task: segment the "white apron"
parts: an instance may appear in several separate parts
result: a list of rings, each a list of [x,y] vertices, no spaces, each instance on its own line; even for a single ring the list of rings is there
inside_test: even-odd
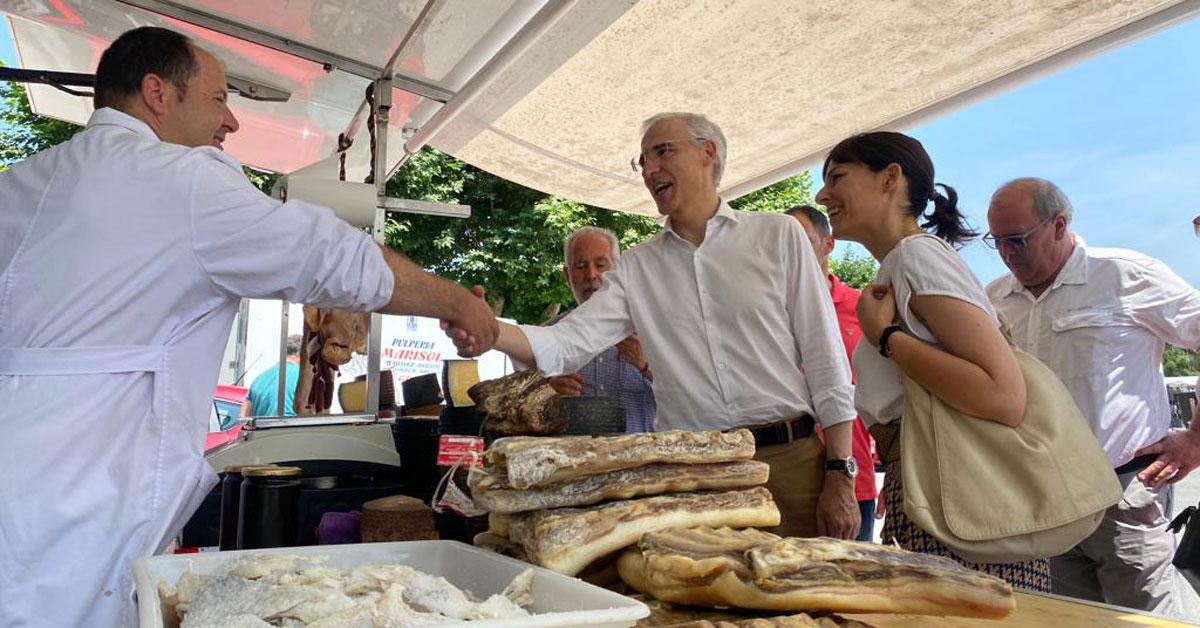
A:
[[[33,456],[7,480],[26,490],[21,494],[4,496],[5,510],[44,512],[48,515],[21,525],[0,511],[0,526],[9,545],[0,548],[0,559],[7,565],[25,565],[32,568],[4,583],[2,624],[16,626],[137,626],[136,608],[131,597],[133,585],[127,557],[152,554],[176,536],[217,478],[206,466],[166,465],[166,457],[189,456],[185,441],[173,426],[167,387],[171,375],[169,346],[114,346],[86,348],[0,348],[0,375],[38,399],[44,396],[53,410],[28,417],[37,424],[17,427],[17,432],[32,431],[30,442],[47,437],[62,441],[45,443],[57,453],[53,458]],[[152,403],[138,418],[116,414],[85,416],[85,424],[77,423],[79,414],[57,400],[86,401],[91,395],[65,395],[63,376],[90,376],[83,381],[150,383]],[[135,474],[132,467],[108,464],[107,455],[95,456],[96,444],[104,442],[106,433],[133,435],[109,441],[117,455],[134,455],[132,449],[146,449],[154,459],[155,473]],[[84,464],[82,477],[57,473],[63,460],[95,461],[94,465]],[[58,602],[44,605],[47,592],[55,592]],[[93,542],[82,547],[72,539],[87,538]]]
[[[325,209],[295,201],[282,205],[253,188],[234,159],[210,147],[189,149],[160,142],[146,124],[114,110],[101,108],[77,137],[0,173],[0,628],[88,626],[98,628],[134,626],[137,622],[130,568],[133,560],[159,552],[179,531],[217,479],[202,455],[217,374],[240,297],[273,298],[355,310],[377,310],[389,300],[393,279],[376,244]]]

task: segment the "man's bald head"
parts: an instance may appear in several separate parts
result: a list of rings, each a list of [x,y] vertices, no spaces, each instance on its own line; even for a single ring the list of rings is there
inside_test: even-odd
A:
[[[1074,247],[1074,236],[1068,227],[1074,210],[1070,201],[1058,186],[1044,179],[1028,177],[1013,180],[1001,186],[992,196],[987,216],[991,236],[996,238],[998,251],[1005,264],[1020,283],[1037,295],[1049,287],[1069,257]]]
[[[1036,214],[1040,220],[1046,220],[1054,216],[1062,215],[1069,225],[1073,215],[1073,207],[1069,199],[1061,189],[1052,182],[1045,179],[1034,177],[1024,177],[1011,180],[1003,185],[993,194],[993,198],[1004,195],[1028,195]]]

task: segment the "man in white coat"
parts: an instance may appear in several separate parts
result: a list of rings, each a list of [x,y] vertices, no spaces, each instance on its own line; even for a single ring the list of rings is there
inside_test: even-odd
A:
[[[97,70],[96,109],[86,128],[70,141],[25,160],[0,175],[0,429],[0,626],[135,626],[130,565],[135,559],[157,553],[176,535],[216,480],[202,453],[208,406],[235,311],[241,297],[283,299],[326,307],[452,318],[468,329],[481,349],[490,347],[498,330],[487,306],[455,283],[426,274],[404,257],[383,248],[324,208],[296,201],[280,204],[253,188],[235,160],[221,151],[222,141],[239,126],[228,107],[225,75],[215,58],[182,36],[164,29],[140,28],[120,36],[102,56]]]

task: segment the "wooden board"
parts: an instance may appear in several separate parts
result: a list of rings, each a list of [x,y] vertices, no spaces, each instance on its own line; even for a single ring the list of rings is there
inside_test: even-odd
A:
[[[1006,619],[997,621],[966,618],[917,616],[913,615],[845,615],[878,628],[925,628],[935,625],[939,628],[1098,628],[1107,627],[1130,628],[1143,627],[1166,628],[1186,628],[1200,625],[1186,622],[1159,618],[1114,607],[1084,602],[1061,597],[1017,592],[1015,596],[1017,604],[1016,611]]]

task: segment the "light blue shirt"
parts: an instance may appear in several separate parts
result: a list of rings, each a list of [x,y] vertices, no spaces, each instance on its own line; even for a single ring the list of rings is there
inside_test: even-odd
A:
[[[247,397],[251,402],[251,416],[272,416],[279,415],[278,408],[278,381],[279,365],[277,364],[256,377],[251,386]],[[299,373],[299,366],[289,361],[286,365],[286,383],[283,415],[294,415],[293,400],[297,386]]]

